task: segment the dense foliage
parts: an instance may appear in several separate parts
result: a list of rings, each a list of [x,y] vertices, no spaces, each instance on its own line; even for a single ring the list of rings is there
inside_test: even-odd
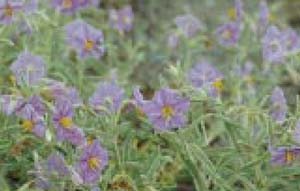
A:
[[[282,14],[286,8],[283,1],[268,2],[264,0],[148,0],[0,0],[0,92],[0,191],[33,191],[37,190],[70,191],[108,191],[112,190],[163,191],[203,191],[207,190],[222,191],[255,191],[300,190],[300,168],[299,71],[299,60],[300,40],[298,32],[290,26]]]

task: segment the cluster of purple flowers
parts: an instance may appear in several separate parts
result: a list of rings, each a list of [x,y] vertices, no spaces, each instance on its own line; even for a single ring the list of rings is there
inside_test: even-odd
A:
[[[1,110],[7,114],[15,114],[22,120],[20,125],[26,132],[30,132],[41,138],[44,138],[47,130],[46,120],[45,116],[51,114],[52,118],[52,122],[56,136],[56,140],[60,142],[69,142],[82,152],[78,163],[70,167],[67,167],[61,154],[50,154],[46,167],[40,164],[36,165],[36,171],[34,174],[37,178],[36,185],[42,187],[51,187],[51,177],[54,172],[61,176],[63,175],[75,173],[77,178],[77,183],[93,184],[98,180],[102,169],[106,166],[108,158],[107,150],[103,149],[98,140],[95,140],[90,143],[86,139],[83,130],[77,126],[73,119],[74,111],[78,105],[83,103],[76,89],[72,87],[66,87],[64,83],[47,78],[46,65],[41,57],[25,51],[18,56],[17,60],[12,63],[11,70],[16,77],[16,81],[18,86],[24,85],[41,87],[40,95],[36,94],[26,97],[21,96],[5,95],[1,95]],[[185,126],[187,120],[185,116],[189,106],[189,100],[181,95],[175,90],[167,88],[163,88],[156,92],[152,100],[144,100],[143,96],[138,89],[134,89],[134,104],[144,112],[157,131],[164,131]],[[107,113],[109,114],[121,111],[122,105],[124,98],[124,89],[118,85],[115,79],[100,82],[95,91],[89,99],[89,105],[93,110],[101,115]],[[54,103],[54,107],[47,109],[45,102]]]
[[[24,51],[18,56],[17,60],[12,63],[11,69],[16,77],[16,81],[18,86],[26,85],[30,86],[35,85],[42,88],[40,97],[37,93],[27,97],[21,95],[1,95],[0,110],[8,115],[16,114],[21,119],[20,126],[27,132],[34,133],[37,137],[44,138],[47,130],[45,114],[49,112],[45,106],[45,102],[49,101],[54,102],[54,107],[50,109],[52,117],[52,122],[56,135],[56,140],[68,142],[76,146],[81,152],[80,160],[73,167],[79,178],[81,183],[88,184],[94,184],[99,178],[101,170],[106,166],[108,158],[108,153],[100,144],[98,140],[94,140],[90,145],[86,139],[83,130],[74,123],[73,116],[75,107],[82,103],[81,99],[75,88],[71,87],[67,87],[61,82],[46,78],[46,66],[42,58],[26,51]],[[123,94],[123,90],[119,87],[115,83],[104,83],[100,86],[92,97],[90,104],[95,109],[99,106],[107,107],[107,110],[113,112],[120,108]],[[56,153],[49,156],[46,167],[40,164],[36,165],[36,171],[34,174],[36,177],[36,185],[43,188],[51,186],[50,177],[55,171],[60,175],[65,175],[70,173],[64,162],[62,155]],[[106,100],[111,100],[112,106],[107,105]],[[45,99],[42,98],[44,93]]]
[[[75,111],[83,102],[76,88],[67,86],[62,82],[47,78],[47,67],[43,58],[26,50],[20,53],[10,68],[16,79],[16,88],[25,86],[30,88],[35,87],[40,88],[40,92],[25,96],[20,93],[15,95],[0,95],[0,110],[8,115],[14,114],[21,119],[20,126],[24,131],[32,133],[40,138],[45,138],[48,128],[46,121],[49,114],[57,142],[69,143],[80,153],[74,164],[67,164],[62,154],[58,152],[51,153],[45,161],[37,161],[33,173],[36,178],[36,186],[47,190],[53,186],[51,180],[53,175],[72,177],[74,184],[86,184],[92,186],[98,181],[102,170],[108,165],[108,151],[102,147],[98,139],[88,141],[82,128],[76,124]],[[133,88],[133,104],[148,120],[156,131],[161,132],[183,127],[188,124],[187,113],[189,109],[190,99],[177,90],[164,87],[155,92],[151,100],[145,100],[139,88]],[[262,49],[263,57],[267,62],[276,63],[282,62],[286,54],[298,50],[300,45],[297,33],[293,30],[289,29],[281,31],[275,26],[268,26],[269,16],[266,2],[262,1],[260,5],[259,25],[267,30],[262,38]],[[88,57],[101,58],[105,52],[104,39],[102,30],[96,28],[81,19],[71,21],[64,26],[65,40],[66,45],[75,50],[78,57],[82,59]],[[94,92],[88,99],[88,107],[92,109],[96,115],[112,115],[121,112],[125,97],[125,90],[114,80],[100,81]],[[211,97],[216,97],[222,95],[224,76],[215,66],[206,60],[202,60],[191,67],[186,74],[187,81],[197,90],[202,89]],[[242,4],[241,0],[235,0],[234,19],[219,26],[215,31],[217,41],[222,45],[228,47],[236,45],[239,39],[243,15]],[[177,47],[179,35],[190,38],[196,35],[201,29],[203,25],[193,14],[178,15],[174,21],[180,33],[171,33],[168,40],[170,47]],[[121,9],[109,9],[109,25],[120,32],[128,32],[133,28],[134,14],[131,6],[125,6]],[[283,90],[277,86],[272,92],[270,99],[270,117],[281,126],[284,122],[288,109]],[[0,21],[4,23],[11,22],[15,13],[21,10],[31,12],[37,5],[37,1],[15,1],[5,0],[0,6]],[[293,145],[291,146],[269,147],[272,164],[288,164],[295,160],[300,155],[300,147]],[[83,7],[99,5],[99,0],[51,0],[52,6],[63,13],[73,13]],[[239,76],[247,78],[253,70],[253,62],[247,62],[244,66],[240,67],[237,72]],[[300,142],[300,122],[297,122],[293,136],[296,143]]]

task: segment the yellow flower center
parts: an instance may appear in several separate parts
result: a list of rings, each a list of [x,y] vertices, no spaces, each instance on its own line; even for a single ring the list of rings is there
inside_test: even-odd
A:
[[[286,150],[285,153],[285,160],[286,162],[290,162],[294,160],[295,159],[295,155],[293,151],[289,150]]]
[[[62,3],[63,8],[71,8],[73,4],[72,1],[73,0],[63,0]]]
[[[87,161],[87,163],[89,168],[94,170],[98,168],[99,168],[100,164],[99,165],[99,161],[97,157],[91,156]]]
[[[222,91],[224,86],[223,81],[221,78],[217,78],[212,84],[218,92],[221,92]]]
[[[87,144],[90,145],[93,143],[93,139],[92,136],[87,136],[86,139]]]
[[[237,10],[233,7],[232,7],[227,10],[227,14],[230,19],[236,19],[236,14],[237,16],[236,11]]]
[[[7,16],[12,16],[13,14],[13,9],[8,3],[4,8],[4,15]]]
[[[71,128],[72,123],[72,119],[68,117],[61,117],[59,121],[60,125],[64,127],[65,128]]]
[[[166,105],[161,108],[161,113],[163,117],[163,118],[167,119],[173,115],[174,111],[174,110],[170,105]]]
[[[28,131],[32,131],[32,129],[34,124],[32,120],[26,119],[24,120],[23,120],[21,125],[24,130]]]
[[[231,31],[227,29],[226,29],[221,33],[223,34],[221,34],[224,39],[230,39],[231,35]]]
[[[85,49],[88,50],[92,49],[93,47],[93,41],[89,39],[86,39],[84,43]]]

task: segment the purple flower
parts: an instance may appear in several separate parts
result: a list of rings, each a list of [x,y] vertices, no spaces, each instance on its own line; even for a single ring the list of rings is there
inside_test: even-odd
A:
[[[68,13],[66,14],[74,13],[79,8],[79,4],[78,0],[52,0],[51,3],[53,7],[63,13]]]
[[[264,32],[264,31],[267,27],[269,20],[269,12],[267,2],[265,0],[261,0],[259,6],[259,11],[258,28],[260,33]]]
[[[59,141],[66,140],[75,145],[79,145],[83,144],[85,139],[83,131],[73,123],[72,117],[73,115],[73,109],[72,105],[69,101],[65,99],[60,99],[62,100],[57,100],[55,103],[55,108],[53,114],[52,119],[56,132],[56,136]]]
[[[33,85],[40,81],[46,74],[46,70],[44,61],[43,60],[40,56],[38,56],[26,51],[23,51],[23,52],[19,54],[18,58],[13,62],[10,68],[10,69],[14,74],[16,78],[18,84],[20,84],[24,83],[28,85]]]
[[[271,164],[276,165],[276,164],[278,165],[289,164],[298,158],[300,156],[298,156],[300,152],[300,147],[294,146],[282,146],[278,147],[271,147],[270,146],[269,151],[271,155],[271,161],[270,159]]]
[[[166,88],[163,88],[156,92],[152,100],[145,103],[143,107],[143,110],[152,124],[153,124],[155,129],[159,131],[163,131],[168,130],[172,128],[178,128],[183,126],[186,122],[186,118],[184,114],[187,112],[189,105],[189,100],[181,96],[174,90]]]
[[[43,120],[40,115],[39,116],[31,106],[26,106],[19,114],[20,117],[22,117],[21,126],[25,131],[32,132],[39,137],[44,137],[45,133],[45,126]]]
[[[223,84],[222,82],[223,76],[213,65],[208,62],[204,60],[194,65],[187,73],[187,78],[192,85],[197,88],[205,88],[210,96],[215,96],[222,92]]]
[[[118,10],[114,9],[110,9],[109,12],[109,24],[114,28],[120,31],[129,31],[132,29],[134,18],[134,14],[130,5],[127,5],[122,8]]]
[[[77,53],[80,58],[83,58],[87,56],[99,57],[103,56],[104,52],[103,37],[102,31],[99,29],[97,29],[92,26],[81,20],[76,20],[69,23],[64,27],[66,44],[73,48]]]
[[[98,140],[94,140],[91,144],[86,146],[81,154],[79,162],[77,165],[78,171],[84,183],[88,184],[93,183],[95,183],[99,178],[101,172],[107,164],[108,158],[108,152],[101,146],[99,141]]]
[[[187,39],[188,38],[193,37],[202,27],[202,23],[195,17],[191,14],[185,14],[183,15],[179,15],[175,17],[174,21],[176,25],[181,31]]]
[[[65,163],[64,158],[62,155],[57,152],[54,152],[50,154],[47,159],[47,167],[48,171],[53,172],[57,172],[59,175],[64,176],[69,174],[69,171]]]
[[[266,62],[276,63],[280,63],[283,61],[284,51],[284,47],[282,41],[282,34],[279,29],[275,26],[271,26],[269,27],[268,27],[266,32],[262,39],[262,52],[264,60],[268,61]]]
[[[124,89],[117,85],[115,81],[114,80],[112,81],[107,81],[101,82],[99,83],[97,88],[90,98],[89,99],[89,104],[97,111],[103,111],[105,110],[109,112],[115,112],[119,110],[124,96]]]
[[[6,115],[10,115],[15,111],[18,104],[22,99],[23,98],[19,96],[7,95],[0,95],[0,111],[6,114]]]
[[[235,45],[238,41],[239,37],[240,29],[238,24],[234,22],[229,22],[219,26],[218,27],[215,32],[215,33],[217,40],[221,45],[226,46],[231,46]]]
[[[300,46],[300,43],[299,38],[296,32],[292,29],[287,29],[281,32],[282,33],[281,36],[283,43],[284,50],[287,52],[291,52],[297,50],[299,50]]]
[[[17,1],[13,0],[3,0],[1,1],[0,2],[0,23],[4,24],[8,24],[11,23],[13,19],[15,14],[22,9],[23,4],[21,0]]]
[[[274,120],[278,123],[280,124],[284,122],[288,107],[287,109],[287,106],[286,101],[283,90],[281,88],[277,87],[273,89],[270,99],[270,114],[273,119]]]

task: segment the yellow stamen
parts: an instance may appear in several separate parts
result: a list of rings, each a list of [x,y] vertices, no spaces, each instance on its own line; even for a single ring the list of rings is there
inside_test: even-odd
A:
[[[230,39],[231,35],[231,31],[227,29],[226,29],[221,33],[223,34],[221,34],[224,39]]]
[[[99,165],[99,161],[97,157],[91,156],[87,161],[88,167],[93,170],[97,169],[98,167],[99,169],[100,163]]]
[[[224,86],[223,81],[221,78],[217,78],[212,84],[218,92],[221,92],[222,91]]]
[[[73,4],[72,0],[63,0],[62,3],[63,8],[71,8]]]
[[[61,117],[59,121],[60,125],[64,127],[65,128],[71,128],[72,123],[72,119],[68,117]]]
[[[161,113],[163,117],[163,118],[167,119],[173,115],[174,111],[172,107],[170,105],[166,105],[161,108]]]
[[[93,139],[92,136],[86,136],[86,141],[88,145],[91,145],[93,143]]]
[[[4,15],[6,16],[10,16],[10,18],[13,14],[13,7],[12,9],[11,5],[7,4],[4,8]]]
[[[32,129],[34,124],[32,120],[26,119],[24,120],[23,120],[21,125],[24,130],[28,131],[32,131]]]
[[[92,49],[93,47],[93,41],[89,39],[86,39],[84,43],[85,49],[88,50]]]
[[[289,150],[286,150],[285,153],[285,160],[286,162],[290,162],[294,160],[295,159],[295,155],[293,151]]]
[[[227,14],[230,19],[236,19],[236,10],[233,6],[231,9],[230,7],[227,11]]]

